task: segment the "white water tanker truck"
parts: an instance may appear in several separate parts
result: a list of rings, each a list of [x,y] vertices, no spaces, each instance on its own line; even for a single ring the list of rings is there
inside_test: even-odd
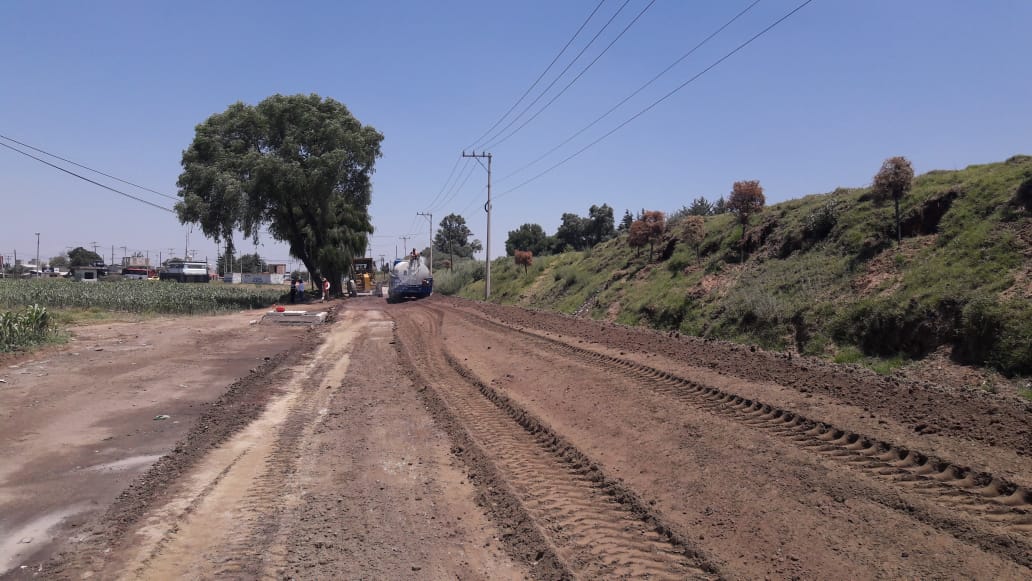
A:
[[[433,278],[422,257],[409,256],[402,259],[395,259],[389,274],[389,283],[387,301],[392,304],[410,298],[415,299],[428,297],[432,294],[433,286]]]

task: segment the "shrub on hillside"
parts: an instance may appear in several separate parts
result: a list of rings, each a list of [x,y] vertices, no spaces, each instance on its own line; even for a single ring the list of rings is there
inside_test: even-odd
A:
[[[836,225],[840,211],[840,201],[832,199],[807,215],[804,222],[804,231],[808,240],[818,241],[824,239]]]
[[[436,271],[434,274],[434,291],[442,294],[449,295],[456,294],[463,287],[483,279],[485,270],[484,263],[480,261],[458,261],[452,270],[446,271]]]
[[[1023,374],[1032,372],[1032,307],[1024,301],[1011,301],[1002,303],[990,296],[979,296],[967,303],[962,312],[958,337],[953,353],[954,357],[962,363],[985,364],[1007,374]]]

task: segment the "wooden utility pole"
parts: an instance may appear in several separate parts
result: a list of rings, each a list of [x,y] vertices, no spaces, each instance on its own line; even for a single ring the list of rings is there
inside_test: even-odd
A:
[[[429,260],[429,264],[428,266],[430,275],[432,278],[433,270],[433,222],[432,213],[417,212],[417,215],[422,216],[427,218],[430,226],[430,242],[429,246],[430,250]]]
[[[477,162],[483,164],[479,158],[487,158],[487,164],[486,168],[487,174],[487,201],[484,206],[485,211],[487,215],[487,235],[485,253],[486,251],[485,292],[485,300],[489,300],[491,288],[491,190],[492,154],[483,152],[477,154],[474,149],[469,155],[464,150],[461,156],[466,157],[475,158]]]

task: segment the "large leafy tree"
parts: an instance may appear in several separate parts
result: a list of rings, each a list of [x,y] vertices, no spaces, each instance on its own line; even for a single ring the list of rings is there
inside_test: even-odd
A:
[[[887,158],[874,178],[872,188],[879,197],[890,197],[894,200],[897,244],[901,244],[900,200],[910,191],[914,175],[910,161],[901,156]]]
[[[742,225],[741,259],[744,263],[745,241],[745,230],[752,215],[760,212],[765,204],[765,197],[759,181],[753,180],[735,182],[727,203],[728,210],[737,216],[738,220]]]
[[[70,262],[66,255],[61,255],[50,258],[49,263],[50,267],[55,268],[66,268],[69,266]]]
[[[540,225],[528,223],[522,225],[514,231],[509,231],[505,245],[507,254],[514,257],[516,250],[525,250],[539,256],[547,254],[554,242],[544,231]]]
[[[95,252],[86,249],[80,246],[68,252],[69,265],[70,267],[89,266],[97,262],[103,262],[103,258]]]
[[[589,209],[589,214],[584,226],[586,242],[588,246],[593,246],[610,239],[616,236],[614,213],[613,209],[606,204],[600,206],[592,205]]]
[[[268,268],[267,262],[256,252],[252,254],[245,254],[227,263],[226,260],[226,254],[221,255],[217,260],[217,264],[219,272],[231,272],[256,273],[267,272]]]
[[[288,242],[291,254],[301,260],[312,274],[328,277],[331,282],[331,293],[340,294],[342,276],[349,267],[353,256],[363,255],[372,228],[368,210],[371,199],[371,177],[383,137],[375,128],[360,123],[341,102],[315,95],[274,95],[253,106],[238,102],[197,126],[194,140],[182,155],[183,170],[178,182],[181,201],[175,205],[180,221],[198,224],[206,236],[227,244],[227,253],[233,255],[233,233],[238,230],[255,240],[263,224],[275,239]]]
[[[564,213],[561,218],[561,222],[556,232],[557,246],[564,249],[582,250],[586,247],[585,230],[585,219],[574,213]]]
[[[470,244],[469,238],[472,234],[463,216],[453,213],[446,216],[441,220],[438,230],[434,238],[434,247],[439,251],[448,253],[450,266],[454,264],[454,256],[472,256],[474,251]]]

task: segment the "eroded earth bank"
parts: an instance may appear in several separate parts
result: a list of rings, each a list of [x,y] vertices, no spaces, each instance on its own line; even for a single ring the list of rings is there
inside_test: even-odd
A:
[[[229,387],[177,443],[73,534],[55,535],[53,556],[8,569],[9,577],[100,578],[418,578],[422,579],[621,578],[971,578],[1026,579],[1032,576],[1032,413],[1026,401],[886,378],[866,371],[550,314],[436,297],[393,306],[369,297],[337,304],[331,323],[306,333],[294,348]],[[242,396],[255,405],[242,410],[229,403]]]

